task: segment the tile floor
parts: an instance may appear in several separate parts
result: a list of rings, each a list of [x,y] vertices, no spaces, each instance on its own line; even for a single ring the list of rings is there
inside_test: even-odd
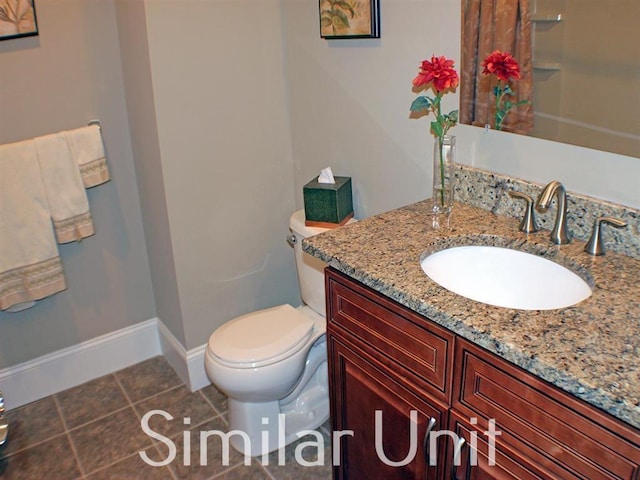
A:
[[[143,479],[148,480],[164,479],[279,480],[317,479],[327,480],[331,478],[329,433],[326,424],[319,429],[326,449],[322,452],[314,446],[319,443],[315,437],[304,438],[286,449],[283,465],[279,465],[277,452],[271,453],[267,466],[254,459],[249,466],[244,465],[244,457],[231,449],[227,467],[222,462],[223,449],[219,437],[208,437],[205,463],[200,460],[199,431],[226,430],[226,398],[211,385],[191,394],[162,356],[149,360],[8,412],[7,417],[10,426],[8,442],[0,449],[0,479],[57,480]],[[148,421],[150,429],[162,435],[151,436],[144,433],[141,426],[141,418],[153,409],[161,409],[173,416],[173,421],[154,414]],[[170,447],[168,437],[175,446],[175,460],[165,466],[153,467],[144,462],[138,452],[144,451],[150,460],[160,462],[168,458]],[[304,466],[295,461],[296,445],[307,463],[315,466]],[[184,450],[190,445],[191,454],[184,463]],[[185,416],[191,420],[187,426],[184,422]]]

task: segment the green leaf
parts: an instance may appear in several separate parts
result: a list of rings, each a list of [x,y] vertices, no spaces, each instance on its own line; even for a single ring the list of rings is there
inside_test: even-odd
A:
[[[335,8],[336,6],[344,10],[348,10],[351,14],[351,18],[353,18],[355,14],[354,10],[350,4],[346,1],[342,0],[336,0],[332,2],[332,4]]]
[[[429,110],[433,104],[432,100],[428,97],[424,96],[421,96],[414,99],[410,107],[410,111],[418,111]]]
[[[333,16],[332,20],[334,25],[337,27],[349,27],[349,21],[345,13],[339,10],[334,10],[333,12]]]
[[[321,26],[324,27],[328,27],[332,25],[332,21],[331,18],[326,17],[322,17],[321,20]]]
[[[447,116],[454,124],[458,122],[458,118],[459,112],[458,110],[452,110]]]
[[[438,137],[442,137],[443,135],[443,130],[442,126],[439,122],[435,121],[431,122],[431,130],[433,131],[434,135]]]

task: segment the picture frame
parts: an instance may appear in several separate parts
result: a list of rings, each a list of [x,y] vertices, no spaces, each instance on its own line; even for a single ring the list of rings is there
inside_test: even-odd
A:
[[[38,30],[34,0],[0,0],[0,40],[4,40],[38,35]]]
[[[319,0],[320,37],[327,40],[336,39],[380,38],[380,27],[379,0]]]

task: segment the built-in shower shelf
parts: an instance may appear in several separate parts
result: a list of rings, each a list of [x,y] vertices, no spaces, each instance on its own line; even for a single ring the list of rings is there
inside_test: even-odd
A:
[[[536,23],[558,23],[562,22],[563,18],[563,14],[556,14],[554,15],[545,15],[539,16],[535,15],[531,17],[531,22]]]
[[[560,71],[561,69],[561,64],[556,62],[533,62],[533,68],[534,70],[545,71]]]

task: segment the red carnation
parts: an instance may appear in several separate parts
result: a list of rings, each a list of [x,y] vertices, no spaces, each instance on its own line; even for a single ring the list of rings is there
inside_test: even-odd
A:
[[[508,53],[496,50],[486,57],[482,64],[483,68],[483,74],[495,74],[499,80],[506,81],[512,78],[515,79],[520,79],[520,68],[518,62]]]
[[[459,83],[459,78],[457,73],[453,66],[455,61],[447,59],[443,56],[438,57],[432,56],[430,61],[426,60],[422,61],[419,73],[413,80],[413,85],[416,87],[432,83],[434,89],[437,93],[442,92],[448,89],[457,87]]]

